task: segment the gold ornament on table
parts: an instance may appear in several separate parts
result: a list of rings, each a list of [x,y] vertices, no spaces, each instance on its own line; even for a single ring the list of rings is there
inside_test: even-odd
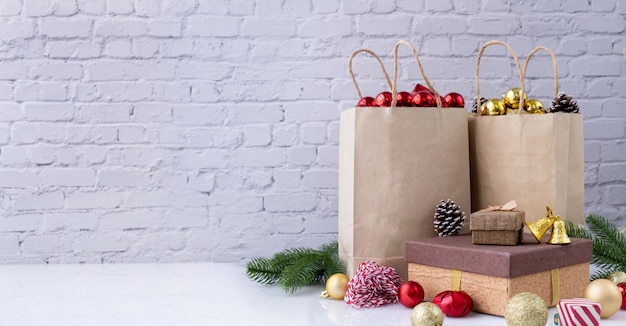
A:
[[[542,114],[546,113],[544,107],[543,103],[537,99],[531,99],[525,102],[525,109],[528,113],[533,114]]]
[[[543,299],[536,294],[529,292],[522,292],[513,296],[508,302],[505,309],[505,319],[508,326],[545,326],[548,319],[548,308]]]
[[[444,318],[443,311],[435,304],[431,302],[422,302],[413,308],[411,316],[411,326],[442,326]]]
[[[505,106],[503,101],[495,98],[492,98],[481,104],[479,112],[479,115],[487,115],[491,116],[500,115],[504,115],[506,112]]]
[[[616,284],[626,282],[626,273],[622,271],[614,271],[607,276],[607,278]]]
[[[323,290],[320,296],[322,298],[330,298],[338,300],[343,300],[345,296],[348,286],[349,278],[345,274],[337,273],[330,276],[327,280],[325,290]]]
[[[515,109],[520,109],[519,106],[520,99],[521,95],[521,89],[516,87],[512,88],[511,88],[504,93],[503,98],[503,102],[506,108]],[[527,96],[525,92],[523,95],[524,103],[528,102],[527,101]]]
[[[600,315],[602,319],[608,318],[614,315],[620,309],[622,302],[622,295],[616,284],[607,279],[596,279],[588,284],[584,291],[584,297],[601,305],[601,310]]]
[[[526,225],[531,232],[531,233],[539,243],[546,232],[551,228],[551,236],[547,243],[552,244],[562,245],[571,243],[566,231],[565,224],[560,215],[554,215],[550,206],[546,206],[547,211],[546,216],[534,222],[526,222]]]

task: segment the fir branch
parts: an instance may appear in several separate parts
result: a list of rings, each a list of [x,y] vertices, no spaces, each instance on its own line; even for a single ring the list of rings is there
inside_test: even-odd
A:
[[[247,267],[246,275],[254,281],[263,284],[275,284],[279,280],[282,269],[275,269],[272,265],[271,259],[261,257],[257,257],[252,259],[248,262]]]
[[[287,293],[293,293],[303,286],[309,285],[315,283],[323,267],[319,263],[321,254],[317,253],[309,253],[302,256],[292,264],[286,267],[281,274],[279,283]]]

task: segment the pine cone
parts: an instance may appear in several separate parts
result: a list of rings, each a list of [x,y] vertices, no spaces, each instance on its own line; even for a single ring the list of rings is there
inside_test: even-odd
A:
[[[558,112],[575,113],[579,113],[579,107],[576,101],[573,100],[573,97],[568,95],[563,92],[560,92],[557,98],[556,96],[552,102],[552,107],[547,112],[553,113]]]
[[[436,208],[434,218],[434,230],[441,236],[457,235],[462,230],[465,222],[465,214],[455,202],[450,199],[445,200],[441,200]]]
[[[472,111],[473,113],[478,115],[480,113],[478,112],[479,110],[476,96],[473,101],[472,108],[473,108]],[[486,102],[487,100],[486,98],[482,97],[481,98],[481,104]]]

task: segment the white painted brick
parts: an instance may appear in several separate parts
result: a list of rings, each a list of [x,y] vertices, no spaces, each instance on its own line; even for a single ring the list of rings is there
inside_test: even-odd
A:
[[[321,166],[338,167],[338,159],[339,157],[338,146],[319,146],[317,150],[317,163]]]
[[[239,31],[242,19],[233,17],[193,16],[188,18],[185,33],[187,35],[194,36],[217,37],[230,37],[239,35]]]
[[[12,100],[13,98],[13,85],[0,83],[0,101],[7,100]]]
[[[602,104],[603,115],[608,118],[615,118],[622,119],[626,118],[626,99],[606,99]]]
[[[143,17],[155,17],[160,14],[162,5],[162,1],[155,2],[154,0],[135,0],[135,12],[138,16]]]
[[[597,79],[591,81],[588,86],[587,91],[587,98],[599,98],[603,99],[606,98],[610,98],[613,94],[611,81],[607,79]]]
[[[37,130],[32,124],[18,123],[14,123],[11,128],[11,138],[14,143],[19,144],[33,144],[39,140],[38,133],[41,129]]]
[[[157,20],[155,21],[150,21],[148,25],[148,35],[152,36],[161,37],[178,37],[182,35],[182,22],[178,20],[174,21]]]
[[[20,0],[6,0],[1,2],[0,3],[0,16],[18,16],[22,11],[22,1]]]
[[[452,0],[426,0],[426,9],[430,11],[440,11],[444,12],[452,10],[453,7]]]
[[[265,210],[272,212],[302,212],[311,211],[316,207],[318,200],[317,196],[313,193],[286,193],[282,194],[269,194],[265,196],[263,201]]]
[[[169,164],[171,160],[171,155],[169,151],[165,149],[158,149],[136,148],[122,148],[120,151],[120,164],[127,166],[138,166],[143,167],[162,164]]]
[[[127,251],[130,245],[127,236],[111,234],[96,233],[91,235],[82,237],[77,241],[76,245],[76,249],[80,251],[93,252],[122,252]]]
[[[35,188],[38,184],[38,179],[37,174],[29,171],[24,171],[12,169],[5,169],[0,171],[0,177],[2,188]]]
[[[0,62],[0,80],[11,80],[26,79],[28,76],[28,66],[21,62]]]
[[[598,175],[598,182],[602,183],[615,182],[621,182],[626,181],[626,175],[623,174],[624,169],[626,169],[626,163],[608,163],[600,165]]]
[[[15,165],[23,165],[28,163],[29,159],[29,152],[27,146],[14,146],[9,145],[3,146],[0,150],[0,162],[4,165],[10,166]]]
[[[363,17],[358,19],[357,20],[357,31],[371,36],[384,36],[401,35],[410,29],[410,20],[408,17],[388,18],[375,18]]]
[[[80,79],[83,74],[83,70],[81,65],[79,64],[52,63],[50,64],[44,64],[33,68],[30,74],[32,79],[49,80],[71,80]]]
[[[52,11],[52,0],[24,0],[24,13],[28,16],[34,17],[51,15]]]
[[[133,13],[134,9],[133,2],[135,1],[129,0],[108,0],[106,8],[107,8],[107,13],[114,15],[122,15],[129,14]]]
[[[25,84],[20,84],[15,87],[15,100],[20,101],[64,101],[68,99],[68,89],[66,85],[54,83],[29,83]]]
[[[47,19],[40,22],[40,33],[45,36],[55,38],[85,38],[91,34],[93,22],[90,20],[66,20],[57,19],[51,20]]]
[[[337,36],[343,36],[351,34],[352,30],[352,24],[351,20],[347,19],[339,20],[329,20],[315,19],[313,18],[306,21],[300,26],[300,30],[299,35],[302,37],[320,37],[318,36],[326,37],[330,35]]]
[[[237,161],[240,166],[249,167],[278,167],[283,165],[286,161],[286,154],[285,150],[279,149],[265,149],[249,148],[247,149],[241,149],[237,151]]]
[[[104,14],[105,12],[106,4],[106,0],[77,0],[78,7],[80,12],[83,13],[91,15]]]
[[[128,229],[147,229],[158,222],[160,219],[160,213],[148,211],[124,211],[120,212],[114,212],[103,215],[99,226],[104,229],[117,229],[121,230]]]
[[[184,207],[186,208],[172,210],[168,211],[164,216],[162,222],[162,226],[165,228],[175,229],[194,228],[201,228],[206,227],[209,223],[209,219],[207,211],[205,208],[191,207]]]
[[[77,191],[67,194],[65,200],[65,207],[69,209],[84,209],[107,208],[107,209],[116,208],[120,206],[122,202],[123,193],[115,190],[98,190],[94,191]]]
[[[329,188],[334,189],[338,187],[338,174],[336,170],[314,170],[303,173],[303,185],[307,187],[316,188]]]
[[[110,36],[124,37],[127,36],[141,36],[147,34],[147,24],[145,21],[125,19],[116,19],[114,20],[105,20],[96,25],[95,32],[96,30],[96,35],[105,37]]]
[[[266,105],[252,104],[238,104],[236,110],[231,110],[228,123],[234,125],[242,124],[265,123],[271,123],[283,121],[283,107],[279,105],[274,105],[270,104]]]
[[[70,103],[26,103],[24,106],[24,111],[26,120],[31,121],[72,121],[75,110],[74,106]]]
[[[292,147],[289,152],[289,162],[294,165],[306,166],[310,165],[315,161],[317,153],[315,147]]]
[[[313,9],[312,9],[315,14],[322,14],[337,13],[339,9],[340,5],[340,1],[338,0],[330,0],[328,1],[324,1],[314,2],[313,5]]]
[[[241,28],[241,35],[248,36],[272,36],[287,37],[296,35],[296,26],[293,21],[284,19],[265,19],[253,18],[246,21]],[[228,35],[217,35],[220,36],[233,36],[238,34],[231,34],[235,32],[231,22],[228,30],[232,33]]]
[[[107,157],[108,150],[105,149],[101,147],[93,147],[91,148],[87,148],[87,149],[83,155],[83,159],[85,164],[89,166],[95,165],[99,165],[105,162],[105,161]]]
[[[230,154],[223,151],[219,152],[213,151],[209,153],[205,152],[191,151],[184,151],[177,156],[176,159],[179,168],[190,170],[210,168],[223,168],[230,165]]]
[[[596,37],[598,38],[593,38],[589,40],[588,45],[588,54],[598,54],[600,55],[605,54],[609,54],[613,53],[613,48],[614,38],[604,37]]]
[[[623,59],[612,57],[603,57],[598,59],[594,58],[573,59],[570,63],[572,73],[576,76],[620,76],[620,71],[619,67],[623,61]]]
[[[0,114],[0,121],[6,122],[17,121],[22,119],[24,115],[23,116],[22,111],[20,105],[16,103],[0,103],[0,107],[2,108],[2,114]]]
[[[88,81],[100,81],[123,80],[137,80],[140,73],[139,67],[136,63],[126,62],[97,62],[86,67]]]
[[[191,97],[192,101],[197,102],[218,102],[218,92],[216,83],[212,82],[194,82],[191,87]]]
[[[74,147],[68,148],[56,148],[56,153],[55,157],[57,162],[62,166],[76,166],[79,162],[81,157],[81,153]]]
[[[369,8],[369,1],[365,0],[356,0],[354,1],[348,1],[343,3],[342,9],[343,13],[348,14],[363,14],[368,12]]]
[[[323,144],[326,142],[327,130],[325,124],[313,123],[309,123],[301,125],[301,133],[302,141],[307,144]]]
[[[307,103],[291,103],[285,106],[285,121],[324,121],[337,120],[339,116],[339,110],[333,103],[327,102],[311,102]]]
[[[0,124],[0,143],[1,145],[5,145],[9,143],[10,135],[10,129],[9,125],[4,125]],[[1,153],[0,156],[1,158]]]
[[[98,172],[98,186],[105,187],[136,187],[148,184],[149,180],[149,176],[144,172],[139,170],[133,169],[125,169],[109,168],[107,169],[103,169]]]
[[[197,191],[204,192],[210,192],[214,190],[215,184],[215,174],[211,173],[203,172],[199,172],[194,174],[193,174],[188,177],[188,182],[190,189]]]
[[[29,192],[24,192],[19,195],[15,199],[13,206],[14,209],[20,211],[34,210],[57,209],[63,208],[64,204],[64,195],[61,191],[57,191],[33,193],[28,191]]]
[[[20,254],[19,238],[17,234],[10,234],[8,235],[4,235],[0,236],[0,255],[5,256],[19,256]]]
[[[135,208],[144,208],[165,206],[169,206],[170,202],[169,198],[173,195],[167,191],[151,191],[153,192],[145,191],[140,192],[138,191],[132,191],[128,194],[124,203],[124,207]]]
[[[43,144],[39,144],[31,147],[29,152],[30,156],[30,162],[35,164],[42,165],[50,165],[55,161],[58,148],[48,145]],[[46,182],[41,182],[44,184]]]
[[[236,213],[246,213],[259,212],[263,210],[263,197],[257,195],[241,193],[222,193],[218,194],[211,194],[209,197],[209,203],[211,206],[211,211],[217,214]]]
[[[585,139],[616,139],[623,138],[626,126],[623,121],[588,121],[584,123],[585,135]]]
[[[195,13],[200,2],[204,1],[192,0],[164,0],[162,7],[162,14],[168,16],[186,16]]]
[[[194,58],[207,59],[215,59],[221,57],[223,43],[219,39],[215,38],[209,39],[195,39],[193,43],[194,44],[192,54]]]
[[[43,184],[54,186],[59,186],[63,187],[68,186],[93,186],[96,182],[95,171],[91,169],[80,169],[75,168],[71,169],[46,169],[41,172],[41,179]]]
[[[118,132],[117,127],[109,126],[97,126],[92,129],[92,141],[97,144],[107,144],[114,143],[118,141]]]
[[[240,131],[236,130],[219,128],[213,128],[209,129],[205,128],[194,128],[189,130],[188,135],[188,145],[191,147],[199,147],[204,148],[208,147],[221,148],[236,148],[241,142],[242,135]]]
[[[298,170],[288,170],[280,169],[282,170],[275,171],[273,177],[273,181],[272,188],[279,189],[295,189],[299,188],[302,178],[302,173]]]
[[[155,103],[147,102],[145,103],[138,103],[134,105],[133,110],[133,116],[136,122],[169,122],[173,120],[173,110],[171,104],[161,103]]]
[[[132,107],[130,104],[89,104],[79,107],[75,120],[79,122],[104,123],[126,122],[130,120]]]
[[[123,39],[115,39],[108,42],[105,47],[105,52],[109,57],[116,58],[128,58],[132,57],[132,44],[131,40]]]
[[[445,17],[429,16],[414,20],[413,29],[416,33],[422,33],[426,31],[433,34],[456,34],[465,33],[467,30],[467,22],[463,17],[453,16],[443,16]],[[464,40],[468,40],[465,36]],[[457,55],[457,52],[453,53]]]
[[[165,57],[173,57],[177,58],[183,56],[191,56],[193,53],[194,41],[190,39],[169,39],[164,41],[161,50],[161,54]]]
[[[121,143],[135,144],[138,143],[145,143],[145,128],[141,126],[118,126],[118,141]]]
[[[95,230],[98,224],[99,218],[98,214],[88,213],[49,213],[44,216],[43,225],[45,230],[52,232],[70,230],[74,231],[85,230]]]
[[[625,22],[623,16],[613,15],[586,15],[577,17],[576,18],[576,22],[580,30],[584,31],[612,33],[619,33],[624,31]]]
[[[274,146],[283,147],[292,146],[297,144],[299,139],[298,134],[298,130],[297,125],[291,124],[276,124],[273,128],[272,139],[272,143]]]
[[[491,35],[512,34],[520,31],[520,23],[518,19],[514,19],[505,17],[481,17],[479,18],[470,18],[468,22],[469,32],[474,34],[487,35]]]
[[[270,144],[272,139],[271,130],[269,125],[248,125],[244,126],[243,133],[244,142],[245,146],[266,146]]]
[[[585,39],[581,38],[563,38],[559,47],[558,52],[567,55],[575,55],[573,56],[580,55],[586,53],[587,49],[587,45]]]

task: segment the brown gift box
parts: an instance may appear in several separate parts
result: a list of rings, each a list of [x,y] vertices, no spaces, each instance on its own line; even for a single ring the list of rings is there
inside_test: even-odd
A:
[[[473,298],[474,311],[495,315],[503,316],[507,302],[514,295],[521,292],[533,292],[540,296],[548,306],[555,306],[559,299],[582,297],[584,289],[589,282],[589,264],[592,258],[592,244],[591,240],[572,238],[572,244],[564,245],[537,244],[535,239],[526,239],[518,246],[489,246],[472,244],[470,235],[427,238],[406,242],[406,258],[409,264],[408,270],[409,280],[415,281],[421,284],[425,291],[425,299],[430,301],[440,292],[451,289],[451,284],[453,271],[461,271],[460,288]]]
[[[470,215],[470,228],[472,236],[472,244],[503,245],[516,245],[520,243],[523,238],[524,216],[524,211],[478,211]]]

